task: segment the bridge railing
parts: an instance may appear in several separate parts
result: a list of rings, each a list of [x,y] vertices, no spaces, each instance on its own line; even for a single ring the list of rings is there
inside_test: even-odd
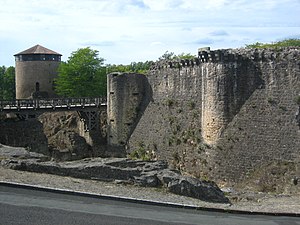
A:
[[[106,97],[103,97],[99,98],[66,98],[44,99],[21,99],[9,101],[6,100],[0,101],[0,109],[1,111],[6,110],[12,110],[33,109],[35,110],[40,109],[54,109],[59,108],[66,109],[75,108],[82,107],[80,108],[89,107],[99,107],[106,104]]]

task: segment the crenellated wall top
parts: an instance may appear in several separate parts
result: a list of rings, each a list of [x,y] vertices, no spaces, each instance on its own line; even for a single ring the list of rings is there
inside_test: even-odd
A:
[[[300,60],[300,47],[287,47],[285,48],[280,48],[272,49],[268,48],[264,49],[249,49],[245,48],[233,49],[225,49],[211,50],[208,48],[203,49],[199,49],[198,53],[198,57],[191,59],[184,59],[162,60],[158,61],[152,66],[152,70],[158,69],[169,68],[173,68],[190,67],[197,66],[203,63],[229,63],[250,61],[255,62],[266,62],[292,60]]]

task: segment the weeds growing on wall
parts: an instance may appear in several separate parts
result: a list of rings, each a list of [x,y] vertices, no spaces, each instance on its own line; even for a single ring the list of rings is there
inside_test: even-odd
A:
[[[196,103],[193,101],[189,101],[188,104],[189,109],[191,110],[195,109]]]
[[[170,108],[177,104],[177,102],[175,100],[171,99],[166,99],[165,101],[165,105],[169,107]]]
[[[295,99],[296,105],[297,103],[300,107],[300,95],[296,97]]]
[[[146,147],[144,143],[142,142],[140,143],[139,144],[138,149],[135,150],[130,153],[129,158],[134,160],[138,160],[149,161],[153,159],[154,157],[154,153],[147,150],[146,151]]]

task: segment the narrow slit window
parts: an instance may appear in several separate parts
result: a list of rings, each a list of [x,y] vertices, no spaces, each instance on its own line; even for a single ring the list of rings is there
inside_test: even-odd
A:
[[[40,91],[40,86],[39,82],[36,82],[36,89],[35,87],[36,91],[36,92]]]

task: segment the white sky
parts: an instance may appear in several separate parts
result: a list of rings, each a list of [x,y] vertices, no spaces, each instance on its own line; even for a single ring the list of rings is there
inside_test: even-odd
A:
[[[37,44],[63,54],[63,61],[67,60],[71,53],[79,48],[88,47],[99,51],[99,56],[106,59],[105,63],[114,64],[127,64],[140,61],[155,60],[167,51],[177,54],[186,53],[197,54],[197,48],[209,46],[213,49],[242,47],[255,42],[271,42],[281,40],[285,38],[300,38],[300,0],[0,0],[0,66],[14,66],[14,59],[13,55]]]

